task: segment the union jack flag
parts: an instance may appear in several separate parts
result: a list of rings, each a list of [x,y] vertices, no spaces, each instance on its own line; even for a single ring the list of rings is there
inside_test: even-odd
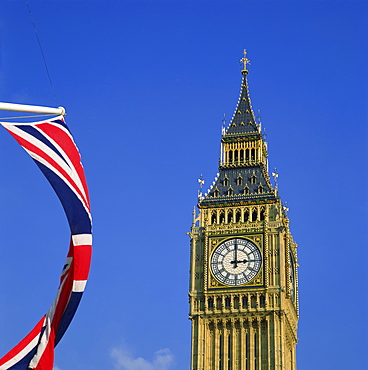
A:
[[[72,136],[62,116],[53,119],[39,122],[22,124],[16,123],[1,123],[35,161],[54,189],[61,202],[67,217],[71,232],[70,245],[65,264],[61,273],[60,282],[56,297],[49,310],[41,319],[27,336],[0,360],[0,370],[26,370],[30,369],[43,370],[52,370],[54,361],[54,348],[59,342],[69,325],[76,311],[82,296],[87,281],[90,265],[92,246],[90,202],[83,167],[80,160],[80,155]]]

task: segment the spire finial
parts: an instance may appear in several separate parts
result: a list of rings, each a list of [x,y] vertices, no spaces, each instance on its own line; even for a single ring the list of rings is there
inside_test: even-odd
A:
[[[274,172],[272,172],[273,179],[274,177],[275,188],[278,189],[278,186],[277,179],[279,175],[278,175],[276,167],[274,168]]]
[[[244,64],[243,65],[242,73],[245,74],[249,73],[248,72],[247,67],[248,64],[250,64],[250,60],[246,57],[247,53],[246,49],[244,49],[243,54],[243,58],[238,62],[240,63]]]
[[[226,131],[226,115],[225,112],[223,117],[222,124],[222,135],[224,135]]]
[[[203,175],[201,174],[199,179],[198,180],[199,183],[198,198],[200,200],[203,198],[202,189],[204,182],[205,182],[203,178]]]
[[[200,188],[201,190],[202,188],[202,187],[205,181],[204,182],[203,175],[201,174],[198,180]]]

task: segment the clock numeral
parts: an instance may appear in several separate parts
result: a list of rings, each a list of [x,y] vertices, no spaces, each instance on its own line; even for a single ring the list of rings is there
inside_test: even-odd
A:
[[[222,245],[219,247],[218,248],[215,252],[216,253],[221,254],[224,249],[225,249],[225,245]]]

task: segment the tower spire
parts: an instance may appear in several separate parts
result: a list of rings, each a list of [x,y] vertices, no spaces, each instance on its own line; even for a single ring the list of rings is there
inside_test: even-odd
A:
[[[243,65],[241,85],[239,98],[233,115],[229,125],[226,131],[226,135],[229,137],[240,138],[238,137],[253,135],[259,135],[259,130],[257,125],[250,98],[248,85],[247,78],[248,71],[246,66],[251,63],[247,57],[246,58],[247,53],[244,48],[243,57],[239,62]]]
[[[220,204],[220,202],[225,202],[229,205],[233,203],[237,204],[258,201],[269,199],[275,199],[275,195],[269,178],[267,160],[267,144],[261,135],[260,126],[256,121],[251,102],[248,89],[247,76],[247,66],[250,60],[246,57],[247,53],[245,49],[241,61],[243,66],[241,82],[240,95],[232,118],[226,130],[222,133],[219,170],[219,176],[215,179],[213,184],[199,201],[200,206]]]

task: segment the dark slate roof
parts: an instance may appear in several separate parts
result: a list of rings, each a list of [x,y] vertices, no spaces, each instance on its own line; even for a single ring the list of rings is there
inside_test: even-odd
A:
[[[220,169],[219,175],[211,186],[208,192],[200,202],[203,206],[218,202],[223,202],[230,203],[242,201],[248,201],[266,199],[275,199],[275,194],[272,189],[266,171],[260,166],[251,166],[253,167],[233,168]],[[241,178],[240,185],[238,178]]]
[[[228,169],[221,171],[219,176],[209,193],[211,196],[217,190],[219,196],[226,196],[231,188],[233,195],[240,195],[244,194],[244,189],[247,188],[249,194],[257,194],[261,185],[263,193],[271,191],[269,184],[267,182],[260,166],[253,166],[255,167],[238,168],[234,168]],[[239,176],[240,178],[240,184],[238,184]],[[254,179],[252,182],[252,177]]]

